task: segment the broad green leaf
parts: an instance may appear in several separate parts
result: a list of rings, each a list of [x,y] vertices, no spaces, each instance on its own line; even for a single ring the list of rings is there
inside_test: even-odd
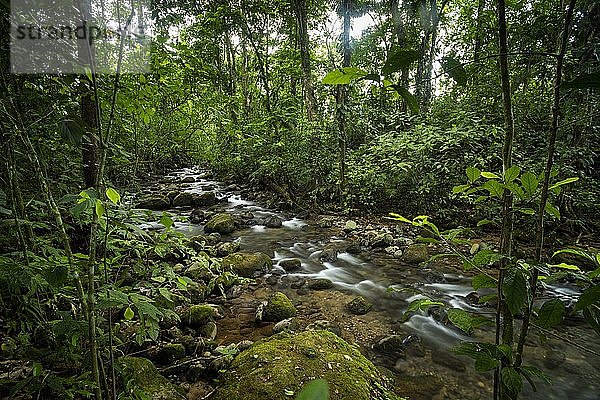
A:
[[[322,81],[323,84],[332,85],[350,84],[356,80],[365,77],[368,73],[356,67],[344,67],[344,68],[332,71],[326,74]]]
[[[442,67],[447,74],[454,79],[457,84],[461,86],[465,86],[468,81],[467,73],[462,64],[457,60],[452,57],[444,57],[441,62]]]
[[[540,309],[538,316],[538,323],[541,327],[546,328],[552,327],[559,324],[562,321],[565,310],[565,306],[561,300],[557,298],[545,302]]]
[[[495,288],[497,285],[497,280],[489,276],[483,274],[479,274],[479,275],[474,276],[471,283],[474,290],[478,290],[482,288]]]
[[[554,184],[549,187],[549,190],[551,190],[558,187],[574,182],[578,181],[580,179],[577,177],[572,177],[558,182]]]
[[[107,198],[115,205],[119,203],[120,199],[121,198],[119,193],[114,189],[109,187],[106,191]]]
[[[513,165],[505,171],[504,177],[504,181],[505,183],[509,183],[513,181],[519,176],[521,171],[520,167]]]
[[[458,185],[453,187],[452,192],[455,194],[461,193],[465,191],[470,188],[470,185],[468,184],[464,184],[462,185]]]
[[[169,301],[172,301],[172,297],[171,293],[167,288],[161,287],[160,289],[159,287],[159,292],[163,297]]]
[[[589,260],[593,262],[594,262],[598,261],[592,255],[582,250],[573,248],[565,248],[567,249],[562,249],[557,251],[553,253],[552,257],[555,257],[556,255],[564,253],[565,254],[572,254]],[[597,255],[600,256],[600,253]]]
[[[533,215],[535,214],[535,210],[531,208],[518,208],[517,211],[527,215]]]
[[[59,122],[59,126],[58,126],[61,137],[65,142],[77,147],[81,145],[82,139],[85,133],[83,129],[79,123],[75,121],[70,119],[66,119]]]
[[[413,114],[418,114],[420,109],[418,100],[414,95],[410,93],[407,89],[402,86],[398,85],[391,85],[390,87],[394,89],[405,101],[409,108]]]
[[[576,77],[571,81],[565,82],[561,85],[563,88],[584,89],[596,89],[600,88],[600,71],[596,71],[598,72],[594,72],[580,75]]]
[[[382,75],[388,76],[393,73],[403,70],[407,68],[414,62],[420,58],[420,53],[414,50],[398,49],[393,49],[388,55],[388,57],[383,67],[382,71]]]
[[[587,289],[582,293],[577,302],[574,308],[574,311],[578,311],[583,309],[599,301],[600,299],[600,284],[591,287]]]
[[[466,169],[466,173],[468,180],[472,183],[476,181],[481,176],[481,172],[478,168],[472,167],[467,167]]]
[[[298,400],[329,400],[329,391],[328,384],[325,380],[321,379],[317,379],[312,381],[305,385],[305,386],[295,399]]]
[[[583,314],[586,320],[598,335],[600,335],[600,307],[592,305],[592,306],[583,309]]]
[[[545,211],[553,216],[557,219],[560,219],[560,212],[557,207],[556,207],[549,202],[547,202],[545,206]]]
[[[163,213],[159,222],[167,229],[169,229],[174,223],[174,221],[165,213]]]
[[[410,312],[420,310],[426,311],[429,307],[438,306],[443,306],[444,304],[443,302],[430,300],[428,299],[419,299],[412,301],[409,305],[406,312]]]
[[[491,370],[497,367],[500,362],[487,353],[479,353],[476,359],[474,364],[475,370],[479,372],[483,372]]]
[[[513,182],[506,183],[504,184],[505,188],[509,190],[520,199],[524,199],[525,195],[523,189],[517,184],[513,181]]]
[[[521,270],[517,268],[509,270],[505,277],[503,287],[503,291],[508,309],[513,315],[518,313],[525,303],[528,297],[528,289],[526,280]]]
[[[105,210],[104,206],[101,200],[97,199],[95,204],[95,208],[96,214],[100,220],[103,217]]]
[[[463,331],[468,334],[472,333],[474,327],[473,322],[473,318],[470,314],[463,310],[458,308],[450,308],[447,312],[448,319],[457,327]]]
[[[530,196],[534,194],[537,189],[539,182],[537,178],[534,173],[529,172],[525,172],[521,177],[521,184],[527,195]]]
[[[577,266],[569,264],[563,263],[559,263],[561,264],[553,264],[549,265],[550,267],[555,268],[563,269],[567,270],[580,271],[580,268]]]
[[[514,368],[510,367],[502,368],[501,379],[502,383],[508,391],[511,398],[515,398],[520,393],[522,389],[523,383],[522,379],[518,371]]]
[[[402,222],[408,223],[411,224],[414,222],[398,214],[394,213],[392,213],[388,214],[392,217],[392,219]]]
[[[495,224],[495,222],[491,220],[485,219],[481,219],[483,220],[478,221],[477,226],[478,227],[490,224]]]
[[[127,309],[125,311],[124,316],[126,320],[130,320],[133,319],[134,315],[135,315],[133,310],[129,307],[127,307]]]
[[[470,262],[471,266],[480,267],[490,265],[502,259],[502,255],[495,251],[487,249],[479,251],[472,259]]]
[[[482,176],[487,179],[500,179],[500,176],[492,172],[483,171],[482,173],[481,171],[481,176]]]
[[[481,186],[489,192],[491,196],[500,198],[503,196],[504,190],[504,185],[499,182],[495,180],[490,180],[486,182]]]

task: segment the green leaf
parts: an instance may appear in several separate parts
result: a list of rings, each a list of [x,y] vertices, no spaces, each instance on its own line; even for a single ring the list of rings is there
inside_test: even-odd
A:
[[[484,274],[481,274],[474,276],[471,283],[474,290],[478,290],[482,288],[496,288],[498,283],[496,279]]]
[[[535,210],[531,208],[518,208],[517,211],[527,215],[533,215],[535,214]]]
[[[552,257],[554,257],[559,254],[563,253],[568,254],[572,254],[589,260],[593,262],[598,262],[592,255],[582,250],[573,248],[565,248],[567,249],[562,249],[557,251],[553,253]],[[600,257],[600,252],[599,255]]]
[[[466,169],[466,173],[468,180],[472,183],[476,181],[481,176],[481,172],[478,168],[472,167],[467,167]]]
[[[505,183],[509,183],[513,181],[519,176],[521,171],[520,167],[513,165],[505,171],[504,177],[504,181]]]
[[[431,307],[436,306],[444,306],[444,303],[439,301],[433,301],[429,299],[416,299],[418,300],[413,300],[409,305],[406,312],[410,312],[420,310],[426,310]]]
[[[596,71],[591,73],[583,74],[576,77],[572,80],[568,82],[564,82],[561,86],[564,88],[583,89],[591,89],[595,88],[596,89],[600,88],[600,71]]]
[[[527,282],[521,270],[516,267],[508,272],[504,280],[503,288],[503,292],[506,299],[506,304],[509,310],[513,315],[518,313],[526,302],[528,295]]]
[[[358,79],[365,77],[368,73],[356,67],[344,67],[344,68],[332,71],[326,74],[322,81],[323,84],[332,85],[338,85],[349,84],[353,82]]]
[[[115,205],[119,203],[121,198],[119,193],[114,189],[109,187],[108,189],[107,187],[106,194],[107,198]]]
[[[558,187],[574,182],[578,181],[580,179],[577,177],[571,177],[558,182],[549,187],[549,190],[551,190]]]
[[[414,62],[420,58],[420,53],[414,50],[398,49],[393,49],[388,55],[387,59],[382,70],[382,75],[388,76],[393,73],[399,71],[403,70],[407,68]]]
[[[483,171],[485,172],[481,172],[481,176],[488,179],[500,179],[500,176],[492,172],[491,172]]]
[[[506,183],[504,184],[505,188],[511,191],[511,193],[515,194],[519,199],[524,199],[525,195],[523,189],[517,184],[513,181],[513,182]]]
[[[390,87],[394,89],[405,101],[409,108],[413,114],[418,114],[420,109],[418,99],[405,88],[401,86],[397,85],[391,85]]]
[[[583,309],[599,301],[600,299],[600,284],[591,287],[587,289],[582,293],[577,302],[574,308],[574,311],[578,311]]]
[[[521,184],[523,188],[527,194],[529,196],[533,195],[537,189],[539,182],[537,178],[534,173],[529,172],[525,172],[521,177]]]
[[[470,263],[464,263],[466,268],[467,264],[471,267],[480,267],[490,265],[502,259],[502,255],[495,251],[487,249],[479,251],[470,261]]]
[[[451,57],[444,57],[441,62],[442,67],[447,74],[454,79],[457,84],[461,86],[465,86],[468,81],[467,73],[462,64],[457,60]]]
[[[133,310],[129,307],[127,307],[127,309],[125,311],[124,316],[126,320],[132,320],[134,316],[135,315]]]
[[[105,210],[104,206],[101,200],[97,199],[95,204],[95,208],[96,214],[100,220],[103,217]]]
[[[559,220],[560,218],[560,212],[557,207],[556,207],[549,202],[547,202],[545,206],[545,211],[553,216],[557,219]]]
[[[564,315],[565,309],[563,302],[560,299],[556,298],[545,302],[540,309],[538,316],[538,323],[541,327],[545,328],[549,328],[559,324],[562,320]]]
[[[160,289],[159,287],[159,292],[166,300],[171,301],[172,301],[172,297],[171,293],[167,288],[161,287]]]
[[[502,197],[504,192],[504,185],[495,180],[490,180],[486,182],[481,186],[485,189],[488,190],[491,196],[500,198]]]
[[[580,271],[580,268],[577,266],[569,264],[563,263],[559,263],[561,264],[553,264],[549,265],[550,267],[568,270],[579,271]]]
[[[165,213],[163,213],[159,222],[167,229],[169,229],[174,223],[174,221]]]
[[[453,187],[452,192],[455,194],[461,193],[465,191],[470,188],[470,185],[468,184],[464,184],[462,185],[458,185]]]
[[[474,363],[475,370],[479,372],[483,372],[491,370],[495,368],[501,363],[496,359],[487,353],[480,353],[475,360],[475,365]]]
[[[393,220],[394,220],[411,224],[414,222],[398,214],[394,213],[390,213],[389,215],[391,216]]]
[[[461,309],[457,308],[450,308],[447,312],[448,319],[457,327],[463,331],[468,334],[472,333],[473,329],[473,325],[472,323],[473,319],[471,315],[465,311]]]
[[[81,145],[82,139],[85,133],[83,129],[79,123],[75,121],[70,119],[66,119],[59,122],[59,126],[58,127],[61,137],[65,142],[78,147]]]
[[[514,368],[510,367],[502,368],[501,379],[502,383],[509,393],[511,398],[516,398],[522,389],[523,383],[522,379],[518,371]]]
[[[583,314],[586,320],[598,335],[600,335],[600,308],[597,306],[591,306],[583,309]]]
[[[321,379],[317,379],[312,381],[305,385],[305,386],[295,399],[298,400],[329,400],[329,391],[328,384],[325,380]]]

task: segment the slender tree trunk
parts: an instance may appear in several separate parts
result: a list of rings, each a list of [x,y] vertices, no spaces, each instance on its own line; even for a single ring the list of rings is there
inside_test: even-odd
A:
[[[336,112],[338,123],[338,137],[339,159],[339,201],[343,202],[343,195],[346,184],[346,154],[347,144],[346,121],[346,108],[348,100],[348,90],[347,85],[337,85],[337,107]],[[349,67],[351,63],[350,30],[351,24],[351,0],[343,0],[342,6],[343,14],[343,32],[342,36],[343,56],[343,67]]]
[[[476,19],[476,29],[474,49],[474,63],[478,63],[481,51],[482,40],[483,20],[483,14],[485,7],[485,0],[478,0],[478,3]]]
[[[513,205],[513,198],[510,190],[504,190],[503,199],[501,240],[500,247],[501,254],[504,256],[500,264],[498,284],[498,306],[496,314],[496,327],[495,344],[500,344],[500,337],[502,331],[502,343],[511,345],[513,321],[512,316],[506,305],[502,292],[502,288],[508,264],[512,251],[513,221],[512,213]],[[508,44],[505,0],[497,0],[497,9],[500,53],[499,62],[505,126],[505,135],[502,153],[503,169],[503,175],[511,166],[514,135],[514,120],[511,96],[510,74],[508,60]],[[494,399],[502,398],[502,393],[500,381],[500,376],[503,365],[501,365],[495,370],[494,383]]]
[[[307,7],[306,0],[294,0],[294,9],[296,17],[300,55],[303,78],[303,92],[305,105],[307,116],[310,120],[314,119],[316,111],[316,102],[311,72],[310,51],[309,44]]]
[[[536,260],[540,263],[542,260],[544,241],[544,218],[545,210],[548,198],[549,184],[551,174],[554,160],[556,140],[559,124],[560,102],[560,87],[562,80],[562,71],[565,54],[568,45],[570,29],[576,0],[570,0],[566,13],[563,30],[558,43],[559,51],[557,59],[553,87],[553,101],[551,109],[551,117],[550,127],[548,133],[547,156],[539,207],[537,217],[536,242]],[[517,347],[515,366],[520,366],[522,362],[524,344],[526,339],[530,322],[530,317],[532,312],[535,299],[539,273],[539,269],[534,269],[531,278],[531,299],[528,305],[528,312],[525,314]]]

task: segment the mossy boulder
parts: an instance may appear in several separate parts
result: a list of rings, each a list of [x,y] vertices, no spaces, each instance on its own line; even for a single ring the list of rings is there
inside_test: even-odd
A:
[[[185,396],[180,388],[173,384],[166,378],[160,374],[154,365],[148,359],[135,357],[123,357],[117,360],[117,369],[122,383],[129,395],[139,396],[142,392],[148,398],[155,400],[185,400]]]
[[[314,379],[324,379],[329,383],[330,400],[400,400],[389,388],[389,384],[374,366],[354,347],[332,333],[325,331],[306,331],[298,334],[281,333],[260,341],[238,355],[222,378],[221,385],[216,391],[212,400],[288,400],[287,391],[300,392],[304,385]]]
[[[198,305],[193,305],[184,312],[181,319],[182,323],[186,325],[191,327],[196,328],[202,327],[214,317],[217,315],[217,310],[211,306],[206,304],[202,304]]]
[[[240,276],[250,278],[266,272],[271,267],[272,263],[271,258],[266,254],[259,252],[252,253],[248,252],[236,252],[238,253],[231,254],[224,258],[221,265],[231,270]]]
[[[357,296],[351,301],[346,305],[347,309],[352,313],[356,315],[363,315],[369,312],[373,305],[367,299],[362,296]]]
[[[333,283],[331,280],[323,278],[318,278],[320,279],[314,279],[309,281],[308,283],[308,287],[313,290],[324,290],[333,288]]]
[[[157,360],[161,363],[166,365],[181,359],[185,357],[186,352],[185,348],[183,344],[177,344],[168,344],[160,348],[157,353]]]
[[[281,267],[287,272],[295,271],[301,269],[302,263],[301,265],[301,260],[297,258],[291,258],[287,259],[284,259],[279,262],[279,266]]]
[[[413,244],[408,247],[405,251],[402,257],[403,261],[410,263],[416,264],[427,261],[429,258],[429,253],[426,244]]]
[[[285,294],[280,292],[276,292],[269,297],[263,313],[263,320],[268,321],[274,322],[278,322],[296,315],[296,309],[290,300]]]
[[[192,205],[200,207],[207,207],[215,205],[217,202],[217,198],[215,192],[211,191],[207,191],[209,192],[204,192],[200,194],[197,194],[193,196]]]
[[[221,213],[216,215],[207,222],[204,228],[205,233],[209,233],[216,232],[222,234],[228,234],[232,233],[235,229],[235,222],[233,217],[229,214],[225,213]]]

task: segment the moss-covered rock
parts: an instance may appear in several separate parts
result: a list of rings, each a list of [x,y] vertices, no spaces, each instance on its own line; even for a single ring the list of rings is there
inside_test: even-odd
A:
[[[307,331],[295,335],[281,333],[256,343],[236,357],[221,381],[221,385],[216,391],[213,400],[287,400],[286,391],[299,392],[305,384],[314,379],[321,378],[329,383],[330,400],[396,400],[400,398],[388,389],[388,384],[373,365],[354,347],[332,333],[324,331]]]
[[[369,312],[373,305],[367,299],[362,296],[357,296],[351,301],[346,305],[349,311],[354,314],[359,315],[363,315]]]
[[[167,344],[160,348],[157,353],[157,360],[161,363],[166,365],[171,363],[177,360],[179,360],[185,357],[186,352],[185,348],[183,344]]]
[[[250,278],[265,273],[272,264],[271,258],[266,254],[259,252],[254,253],[246,252],[236,252],[238,253],[231,254],[223,259],[222,266],[231,270],[240,276]]]
[[[409,263],[413,263],[415,264],[427,261],[429,258],[429,253],[426,244],[413,244],[408,247],[405,251],[402,257],[403,261]]]
[[[297,258],[291,258],[289,259],[284,259],[279,262],[279,266],[280,266],[287,272],[295,271],[300,269],[301,267],[301,260]]]
[[[215,193],[216,192],[210,191],[206,192],[202,192],[204,193],[194,195],[192,203],[192,205],[202,207],[207,207],[215,205],[217,203],[217,199]]]
[[[208,233],[216,232],[222,234],[228,234],[232,233],[235,229],[234,217],[226,213],[222,213],[215,216],[208,221],[204,227],[204,231]]]
[[[187,309],[184,313],[181,319],[182,323],[188,326],[196,328],[202,327],[208,322],[215,316],[217,315],[217,310],[211,306],[206,304],[201,304],[199,305],[194,305]]]
[[[171,205],[168,197],[160,195],[154,195],[152,196],[146,197],[142,199],[136,204],[136,208],[146,209],[159,211],[168,209]]]
[[[285,294],[280,292],[276,292],[269,297],[263,313],[263,320],[268,321],[277,322],[292,317],[296,315],[296,310],[294,306],[289,299]]]
[[[319,279],[314,279],[309,281],[308,283],[308,287],[313,290],[324,290],[333,288],[333,283],[332,281],[328,279],[321,278]]]
[[[154,400],[184,400],[185,396],[182,392],[180,388],[173,384],[166,378],[160,374],[154,365],[148,359],[135,357],[123,357],[117,360],[117,368],[121,381],[126,392],[137,397],[142,393]]]

